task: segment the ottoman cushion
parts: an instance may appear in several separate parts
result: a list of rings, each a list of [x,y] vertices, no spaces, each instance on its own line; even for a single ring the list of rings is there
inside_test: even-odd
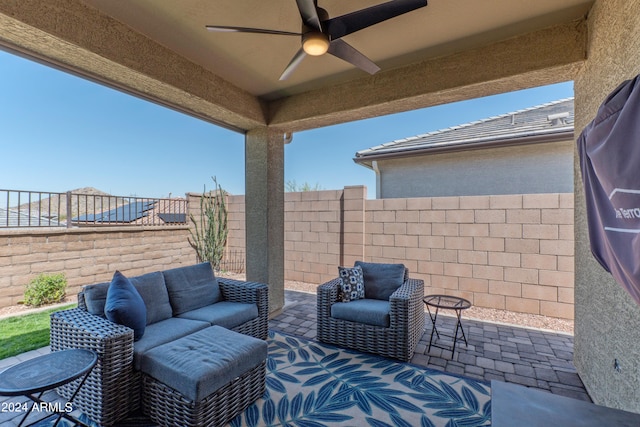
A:
[[[170,318],[147,326],[143,337],[134,343],[134,369],[140,370],[142,355],[147,352],[156,347],[180,339],[200,330],[210,327],[210,323],[188,319],[176,318]]]
[[[142,355],[140,366],[141,371],[181,393],[186,399],[197,402],[202,400],[229,382],[265,361],[267,354],[267,342],[231,331],[219,326],[212,326],[172,342],[153,348]]]

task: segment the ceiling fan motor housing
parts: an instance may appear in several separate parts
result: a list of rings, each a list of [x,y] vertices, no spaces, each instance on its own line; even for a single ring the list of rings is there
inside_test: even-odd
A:
[[[318,56],[322,55],[326,53],[328,49],[330,44],[329,37],[325,34],[321,32],[317,31],[310,31],[302,34],[302,46],[304,51],[309,55],[314,56]]]

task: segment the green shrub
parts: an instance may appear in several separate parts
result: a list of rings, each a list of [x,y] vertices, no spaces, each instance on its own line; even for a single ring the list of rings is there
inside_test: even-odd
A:
[[[66,291],[67,281],[64,273],[58,274],[41,274],[38,276],[27,285],[24,296],[24,302],[26,305],[38,307],[42,305],[60,302],[64,299]]]

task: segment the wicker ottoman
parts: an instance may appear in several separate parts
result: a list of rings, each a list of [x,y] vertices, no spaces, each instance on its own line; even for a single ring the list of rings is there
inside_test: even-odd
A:
[[[144,413],[157,423],[164,426],[220,426],[225,425],[252,403],[263,395],[265,388],[265,370],[268,344],[264,341],[217,326],[212,326],[172,342],[154,348],[145,353],[141,359],[141,370],[143,374],[142,401]]]

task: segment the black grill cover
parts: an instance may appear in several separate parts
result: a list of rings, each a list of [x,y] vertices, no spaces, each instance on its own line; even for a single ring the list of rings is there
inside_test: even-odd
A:
[[[639,305],[640,303],[640,81],[638,76],[632,80],[626,81],[607,97],[593,120],[583,131],[577,141],[585,193],[589,234],[592,253],[599,262],[628,292]]]

